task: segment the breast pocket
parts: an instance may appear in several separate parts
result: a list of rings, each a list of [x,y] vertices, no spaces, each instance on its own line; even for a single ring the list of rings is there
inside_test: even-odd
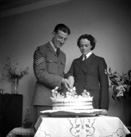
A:
[[[46,61],[47,66],[47,70],[49,73],[56,74],[57,72],[57,60],[52,59],[48,58]]]

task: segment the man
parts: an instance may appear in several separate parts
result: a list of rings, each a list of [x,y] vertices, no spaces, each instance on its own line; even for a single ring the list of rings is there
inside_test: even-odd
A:
[[[33,104],[35,108],[36,112],[36,119],[38,118],[41,110],[45,110],[53,108],[52,107],[52,102],[50,98],[52,95],[52,94],[51,90],[58,86],[60,89],[63,85],[68,88],[69,83],[67,79],[64,78],[64,72],[66,61],[66,56],[64,52],[62,52],[60,48],[63,46],[67,39],[70,34],[70,29],[64,24],[58,24],[54,29],[53,33],[52,34],[52,40],[49,42],[41,46],[37,47],[37,48],[34,53],[34,64],[33,62],[34,73],[36,77],[37,80],[34,95],[33,100]]]
[[[81,94],[85,88],[89,93],[90,91],[90,95],[93,96],[93,105],[95,109],[100,109],[102,110],[102,114],[107,114],[107,112],[109,104],[108,82],[107,69],[107,65],[104,58],[97,56],[91,51],[95,48],[96,42],[95,38],[92,35],[88,34],[82,34],[78,39],[77,44],[79,48],[82,55],[78,58],[74,60],[69,71],[68,70],[67,76],[70,82],[70,86],[75,86],[76,88],[77,94]]]

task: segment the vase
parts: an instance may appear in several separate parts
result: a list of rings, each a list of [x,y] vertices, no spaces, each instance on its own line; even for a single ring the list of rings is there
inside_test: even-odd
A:
[[[18,94],[19,82],[19,81],[16,77],[14,80],[13,78],[12,85],[12,94]]]

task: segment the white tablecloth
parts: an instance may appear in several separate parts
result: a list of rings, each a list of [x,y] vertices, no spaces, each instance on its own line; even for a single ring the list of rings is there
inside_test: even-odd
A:
[[[115,117],[104,116],[90,117],[48,117],[40,116],[36,124],[35,125],[36,130],[37,130],[34,137],[125,137],[127,133],[128,134],[130,133],[129,131],[119,118]]]

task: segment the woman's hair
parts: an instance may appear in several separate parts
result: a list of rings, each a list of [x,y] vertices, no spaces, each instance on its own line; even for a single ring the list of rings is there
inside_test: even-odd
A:
[[[96,42],[95,38],[90,34],[84,34],[82,35],[78,38],[77,43],[77,44],[80,49],[80,41],[81,39],[85,39],[89,40],[92,47],[91,50],[93,50],[95,48]]]

